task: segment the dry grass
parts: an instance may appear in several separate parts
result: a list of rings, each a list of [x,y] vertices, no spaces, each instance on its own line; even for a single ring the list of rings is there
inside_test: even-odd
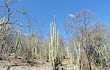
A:
[[[8,66],[12,66],[8,69],[11,70],[53,70],[51,65],[50,62],[45,62],[42,60],[35,60],[37,59],[33,60],[34,62],[33,66],[25,62],[22,62],[22,59],[10,59],[10,62],[6,60],[1,60],[0,63],[0,70],[7,70]],[[63,70],[73,70],[73,66],[74,68],[74,70],[79,70],[77,68],[79,67],[76,65],[72,66],[72,63],[71,65],[68,59],[65,59],[62,63],[62,65],[60,69],[61,70],[62,70],[63,67]],[[92,70],[106,70],[106,69],[101,69],[101,67],[97,67],[94,65],[92,65]],[[88,68],[84,68],[86,69],[82,69],[84,70],[88,70]],[[110,70],[108,68],[107,70]]]

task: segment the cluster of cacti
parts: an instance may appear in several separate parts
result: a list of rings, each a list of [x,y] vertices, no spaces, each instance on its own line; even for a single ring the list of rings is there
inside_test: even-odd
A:
[[[5,59],[6,58],[7,59],[14,58],[9,56],[13,56],[13,52],[15,57],[15,58],[22,57],[27,61],[26,66],[28,62],[31,65],[35,64],[36,65],[39,64],[41,64],[41,62],[34,62],[33,59],[39,60],[41,61],[41,59],[43,60],[42,62],[43,64],[44,62],[45,58],[47,62],[45,64],[48,62],[48,58],[49,60],[49,64],[50,62],[54,70],[60,70],[60,69],[60,68],[64,68],[69,66],[71,66],[70,68],[74,70],[100,70],[98,69],[93,69],[93,66],[98,67],[102,70],[109,70],[110,68],[110,31],[107,31],[107,29],[101,25],[99,21],[98,23],[95,17],[91,12],[86,10],[82,10],[80,13],[72,15],[70,13],[70,18],[65,27],[68,30],[62,34],[68,33],[68,37],[67,38],[65,34],[64,37],[66,38],[62,38],[61,39],[62,35],[59,35],[56,25],[56,17],[54,17],[54,21],[50,24],[50,40],[47,39],[48,36],[47,35],[45,40],[45,34],[46,30],[44,30],[42,24],[41,26],[42,28],[40,29],[34,26],[34,23],[32,26],[31,23],[32,22],[33,23],[34,22],[34,18],[33,21],[24,10],[15,10],[16,12],[12,11],[14,10],[11,10],[11,0],[9,0],[10,3],[9,3],[5,0],[4,0],[4,4],[6,5],[1,6],[1,10],[3,7],[4,12],[1,11],[1,15],[0,22],[0,60],[2,59],[1,57],[5,57],[1,55],[6,55]],[[28,18],[27,19],[18,15],[14,16],[17,12],[20,13],[21,13]],[[22,21],[22,18],[24,18],[23,22],[27,21],[28,24],[24,23],[21,25],[20,26],[19,19]],[[26,27],[25,26],[29,28],[29,31],[27,35],[25,35],[25,31],[27,34],[27,28],[22,30],[22,27]],[[5,18],[1,19],[3,16]],[[33,28],[35,28],[37,28],[37,29],[35,29],[33,30]],[[38,33],[37,35],[33,33],[37,33]],[[31,27],[31,26],[33,27],[32,30]],[[33,32],[35,30],[37,30],[37,31]],[[15,27],[15,28],[14,30],[13,27]],[[14,2],[12,3],[13,5],[14,3]],[[20,16],[19,17],[19,18],[16,17]],[[15,17],[15,19],[12,18]],[[39,30],[40,32],[40,34],[39,34]],[[64,70],[65,69],[61,69],[62,70]],[[99,23],[98,25],[96,24]],[[38,26],[40,25],[39,23]],[[18,25],[18,28],[16,28],[17,27]],[[67,62],[70,61],[69,63]]]
[[[59,50],[60,52],[59,40],[58,35],[59,35],[57,30],[56,29],[56,18],[54,16],[54,21],[50,26],[50,37],[49,50],[49,59],[51,62],[54,70],[58,70],[59,68],[60,63]]]
[[[35,58],[37,57],[37,46],[36,45],[37,41],[36,37],[32,36],[31,39],[31,43],[30,41],[31,45],[32,57]]]
[[[16,57],[14,58],[16,58],[21,55],[22,49],[21,51],[22,47],[22,43],[21,36],[21,31],[19,31],[15,34],[17,35],[16,40],[15,47],[15,51]]]
[[[80,67],[79,63],[80,57],[80,44],[78,42],[74,42],[74,43],[69,45],[66,50],[67,50],[67,55],[69,58],[70,63],[73,67],[71,68],[74,70],[79,70],[79,65]]]

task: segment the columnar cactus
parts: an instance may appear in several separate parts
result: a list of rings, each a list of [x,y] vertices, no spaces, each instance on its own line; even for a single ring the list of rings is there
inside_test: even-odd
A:
[[[59,40],[58,35],[59,35],[57,30],[56,29],[56,18],[54,16],[54,21],[51,25],[50,23],[50,37],[49,50],[49,59],[51,62],[54,70],[59,70],[60,59],[59,54],[60,49],[59,46]]]
[[[15,51],[16,57],[14,58],[17,58],[20,54],[21,56],[21,50],[22,44],[22,40],[20,39],[21,35],[21,31],[19,31],[18,30],[17,35],[15,46]]]
[[[70,60],[70,64],[74,67],[71,68],[74,70],[79,70],[80,62],[79,64],[80,54],[80,43],[76,42],[74,42],[74,43],[69,45],[67,48],[67,54]]]
[[[32,55],[34,59],[35,58],[37,57],[37,48],[36,44],[37,40],[33,35],[31,39],[31,43],[32,49],[31,47],[32,51]]]

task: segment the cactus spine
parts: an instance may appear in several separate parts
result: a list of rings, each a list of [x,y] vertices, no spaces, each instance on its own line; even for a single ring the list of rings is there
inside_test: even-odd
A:
[[[54,16],[54,21],[51,25],[50,23],[50,37],[49,50],[49,59],[51,62],[54,70],[59,70],[60,59],[59,54],[60,49],[59,48],[59,40],[58,35],[59,37],[58,31],[56,29],[56,18]]]

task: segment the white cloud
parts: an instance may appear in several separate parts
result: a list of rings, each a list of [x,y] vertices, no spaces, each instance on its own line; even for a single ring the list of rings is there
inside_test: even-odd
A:
[[[71,17],[75,17],[75,16],[71,14],[67,14]]]

